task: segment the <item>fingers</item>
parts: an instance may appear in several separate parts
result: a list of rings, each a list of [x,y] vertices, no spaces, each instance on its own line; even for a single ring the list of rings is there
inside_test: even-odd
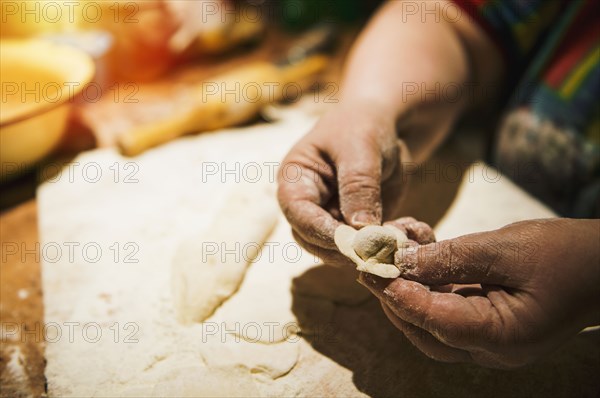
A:
[[[295,231],[307,242],[326,249],[336,249],[333,239],[334,232],[339,223],[332,215],[322,207],[327,206],[333,195],[329,186],[331,182],[326,180],[334,180],[333,173],[311,146],[301,145],[299,149],[292,150],[281,166],[278,175],[278,198],[281,209]]]
[[[512,265],[507,268],[506,261],[500,261],[501,246],[491,233],[482,233],[469,235],[449,240],[418,246],[410,247],[396,252],[395,263],[400,268],[403,278],[418,281],[430,285],[438,285],[454,283],[463,284],[490,284],[516,288],[519,284],[519,278],[515,276],[521,274]]]
[[[421,245],[424,245],[435,242],[435,236],[432,228],[426,223],[417,220],[412,217],[403,217],[398,219],[390,221],[384,223],[384,225],[391,225],[401,230],[406,234],[408,238],[415,241]]]
[[[358,139],[347,143],[342,150],[338,152],[334,159],[338,173],[337,177],[340,205],[340,209],[346,223],[357,229],[361,228],[367,225],[380,225],[382,221],[381,187],[382,157],[377,146]]]
[[[303,240],[323,249],[336,250],[336,246],[333,239],[335,230],[340,223],[322,208],[309,201],[296,201],[282,206],[283,211],[294,230]]]
[[[469,352],[459,349],[447,346],[436,339],[429,333],[407,322],[396,316],[390,308],[383,302],[381,304],[385,314],[388,318],[407,338],[413,345],[426,355],[432,359],[444,362],[455,363],[459,362],[463,363],[472,361]]]
[[[406,147],[399,144],[394,132],[393,123],[358,116],[355,122],[348,122],[348,115],[332,114],[321,119],[315,128],[297,144],[292,149],[281,166],[278,175],[278,197],[282,210],[295,231],[308,243],[328,249],[335,249],[333,238],[334,232],[341,221],[357,229],[370,225],[380,225],[382,221],[382,180],[395,189],[385,189],[399,196],[400,177],[396,178],[395,174],[400,175],[399,158],[403,150],[407,153]],[[346,126],[342,135],[330,134],[336,128],[342,128]]]
[[[501,355],[483,350],[471,352],[469,351],[451,347],[439,341],[432,335],[424,330],[404,321],[395,315],[393,311],[386,305],[382,302],[382,307],[387,317],[407,338],[413,345],[428,357],[438,361],[450,363],[469,363],[474,362],[482,366],[493,368],[512,369],[522,366],[528,362],[526,358],[520,358],[516,361],[512,360],[508,360]]]
[[[325,264],[337,266],[340,265],[350,265],[352,268],[355,265],[347,258],[336,250],[328,249],[323,248],[310,243],[303,239],[296,231],[292,230],[292,234],[294,238],[300,246],[310,253],[317,257]]]
[[[416,282],[398,278],[391,281],[361,272],[358,281],[365,286],[378,298],[388,306],[397,317],[411,324],[428,332],[439,341],[451,347],[465,349],[474,348],[476,349],[488,344],[485,331],[490,327],[494,327],[501,324],[498,313],[486,298],[477,297],[471,298],[466,298],[456,294],[432,292],[426,287]]]

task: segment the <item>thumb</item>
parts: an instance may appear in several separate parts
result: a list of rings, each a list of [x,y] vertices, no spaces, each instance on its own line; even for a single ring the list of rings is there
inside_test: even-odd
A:
[[[360,145],[356,142],[350,148],[346,147],[336,160],[340,209],[346,223],[357,229],[369,225],[375,224],[380,225],[382,221],[381,186],[381,173],[382,165],[381,154],[377,150],[366,145]]]
[[[520,280],[518,276],[522,274],[515,261],[505,261],[506,251],[510,249],[510,243],[495,238],[494,233],[480,233],[420,246],[417,245],[398,250],[395,256],[395,263],[401,271],[401,277],[430,285],[459,284],[471,284],[475,283],[499,285],[509,287],[518,287]]]

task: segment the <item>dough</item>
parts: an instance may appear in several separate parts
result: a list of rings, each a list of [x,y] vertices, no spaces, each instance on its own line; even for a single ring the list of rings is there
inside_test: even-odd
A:
[[[400,271],[394,264],[394,254],[397,249],[403,247],[405,243],[408,239],[404,233],[398,229],[391,226],[367,226],[358,231],[347,225],[341,225],[336,229],[334,239],[336,244],[341,252],[356,264],[359,271],[371,273],[384,278],[396,278],[400,275]]]
[[[371,263],[393,263],[393,256],[397,247],[396,236],[390,228],[384,228],[377,226],[366,226],[357,232],[354,237],[352,245],[356,253],[365,261]]]
[[[296,364],[299,356],[299,346],[296,341],[300,338],[295,336],[289,341],[270,344],[253,343],[237,339],[232,335],[224,336],[214,335],[202,347],[202,354],[206,361],[209,368],[215,368],[230,369],[242,367],[247,369],[249,374],[272,380],[279,378],[290,372]]]
[[[292,309],[293,297],[290,292],[292,288],[292,279],[310,268],[318,265],[320,260],[313,255],[301,250],[300,246],[292,239],[289,225],[280,212],[278,225],[269,237],[258,257],[248,269],[239,290],[218,308],[212,316],[204,322],[217,324],[220,331],[227,331],[227,336],[237,336],[243,341],[250,341],[263,346],[288,340],[297,340],[295,335],[298,331],[296,316]]]
[[[257,256],[266,240],[276,225],[279,211],[273,196],[267,193],[264,186],[255,184],[243,184],[236,186],[221,210],[216,214],[213,222],[201,236],[192,236],[185,240],[175,255],[172,267],[172,293],[177,317],[180,322],[186,324],[205,321],[216,309],[238,289],[244,277],[247,267]]]

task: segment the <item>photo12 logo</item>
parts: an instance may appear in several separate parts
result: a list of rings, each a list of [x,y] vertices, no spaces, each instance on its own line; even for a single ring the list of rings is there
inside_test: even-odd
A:
[[[2,0],[0,4],[1,20],[3,24],[55,24],[62,27],[81,24],[94,24],[103,22],[110,23],[138,23],[137,15],[140,6],[139,2],[133,1],[126,2],[122,1],[71,1],[67,0],[61,1],[6,1]]]
[[[139,103],[139,99],[136,96],[139,90],[139,85],[133,82],[115,83],[108,87],[104,88],[96,82],[90,82],[83,85],[79,82],[58,82],[54,81],[44,82],[27,82],[3,81],[1,84],[2,104],[15,103],[44,103],[55,104],[67,102],[73,102],[77,99],[87,103],[95,103],[99,101],[104,97],[109,99],[116,103]]]
[[[333,323],[326,323],[311,325],[310,330],[302,330],[301,326],[296,322],[261,321],[237,322],[218,322],[208,321],[200,324],[200,338],[203,343],[211,341],[218,341],[221,343],[240,343],[243,341],[259,344],[266,343],[276,343],[284,341],[290,343],[296,343],[300,341],[302,336],[311,335],[311,341],[322,341],[330,344],[334,344],[338,342],[337,334],[338,332],[337,326]]]
[[[206,81],[202,83],[202,103],[218,102],[221,103],[269,103],[278,101],[282,101],[288,103],[294,103],[300,100],[307,93],[312,93],[312,98],[315,103],[339,103],[337,96],[339,90],[339,84],[332,82],[316,82],[309,86],[303,85],[298,82],[293,81],[282,83],[275,81],[271,82],[267,81],[258,82],[252,81],[248,82],[232,81],[224,80],[226,81]]]
[[[38,262],[43,261],[48,264],[54,264],[59,262],[73,264],[95,264],[100,262],[104,258],[112,263],[133,264],[139,263],[138,255],[140,248],[136,242],[113,242],[109,244],[101,244],[94,241],[78,242],[74,241],[64,242],[57,242],[51,241],[42,243],[36,242],[32,245],[25,242],[19,242],[3,241],[1,245],[2,263],[8,262],[11,258],[23,263],[30,261]]]
[[[4,322],[0,323],[0,330],[3,343],[15,342],[26,343],[30,342],[51,344],[60,342],[77,343],[89,343],[94,344],[103,341],[118,344],[122,343],[129,344],[139,342],[138,338],[140,327],[136,322],[131,322],[103,324],[96,322],[83,322],[75,321],[55,322],[51,321],[46,323],[37,322],[29,324],[14,322]]]

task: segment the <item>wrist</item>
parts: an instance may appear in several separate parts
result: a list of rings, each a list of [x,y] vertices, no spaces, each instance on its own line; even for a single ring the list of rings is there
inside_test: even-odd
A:
[[[387,123],[393,125],[396,121],[399,110],[388,102],[375,96],[363,95],[357,96],[342,96],[336,110],[343,112],[347,115],[359,114],[375,123]]]
[[[387,139],[396,138],[395,125],[395,114],[386,106],[378,102],[362,97],[343,100],[325,114],[325,125],[329,126],[328,131],[339,131],[335,134],[338,136],[340,131],[354,136],[365,135],[373,137],[379,136]]]

